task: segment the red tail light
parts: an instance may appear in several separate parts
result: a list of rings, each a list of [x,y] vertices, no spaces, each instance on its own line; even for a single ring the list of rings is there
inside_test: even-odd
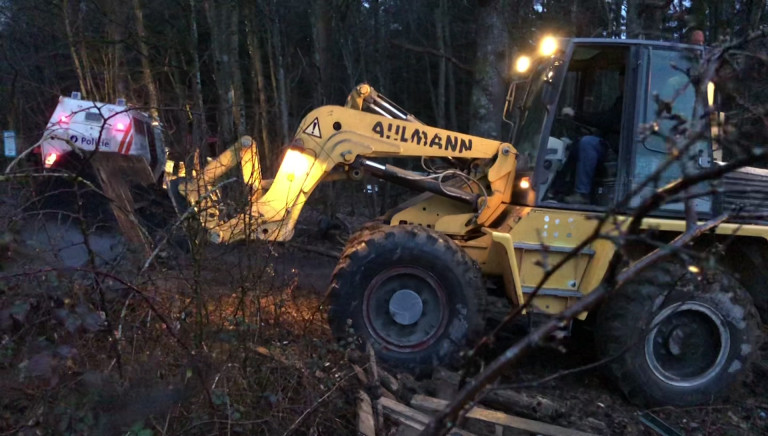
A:
[[[63,125],[64,126],[68,126],[70,122],[70,116],[65,114],[66,115],[62,115],[59,119],[59,124]]]
[[[123,132],[126,130],[127,124],[122,122],[119,122],[115,125],[114,130],[117,132]]]
[[[46,168],[50,168],[54,164],[58,157],[57,153],[55,152],[51,152],[45,157],[44,162],[44,164]]]

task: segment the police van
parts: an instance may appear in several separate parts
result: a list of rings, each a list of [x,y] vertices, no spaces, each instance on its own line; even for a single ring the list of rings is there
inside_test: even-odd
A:
[[[121,98],[114,104],[82,100],[80,93],[76,92],[70,97],[61,97],[48,123],[45,134],[40,146],[40,154],[44,168],[70,168],[73,161],[79,162],[95,153],[111,153],[133,158],[128,160],[135,161],[137,156],[145,161],[155,181],[162,182],[167,157],[161,125],[148,114],[131,107]]]

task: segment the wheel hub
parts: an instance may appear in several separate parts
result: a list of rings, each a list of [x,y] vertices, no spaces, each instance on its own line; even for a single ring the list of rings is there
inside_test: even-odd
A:
[[[683,351],[683,342],[686,336],[686,332],[680,327],[675,327],[672,331],[668,338],[667,344],[669,352],[674,356],[680,356]]]
[[[377,275],[365,291],[363,302],[363,315],[366,328],[375,339],[390,349],[407,352],[422,350],[434,343],[445,330],[448,323],[448,308],[445,290],[431,273],[421,268],[409,266],[401,266],[386,270]]]
[[[651,325],[652,329],[645,339],[645,352],[647,363],[655,375],[665,382],[677,386],[692,386],[706,381],[717,373],[725,363],[730,349],[730,337],[726,321],[717,311],[708,305],[700,302],[690,301],[671,305],[660,312],[654,319]]]
[[[398,323],[405,326],[411,325],[417,322],[423,313],[423,302],[417,293],[409,289],[402,289],[395,292],[391,298],[389,304],[389,312],[393,319]]]

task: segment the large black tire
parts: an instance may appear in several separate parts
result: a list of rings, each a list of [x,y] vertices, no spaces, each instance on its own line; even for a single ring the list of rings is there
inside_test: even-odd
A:
[[[334,336],[343,343],[353,343],[358,346],[371,345],[379,360],[386,366],[416,374],[424,374],[439,365],[453,365],[459,361],[461,351],[483,333],[484,319],[481,313],[485,292],[479,268],[454,241],[431,230],[417,226],[371,226],[352,236],[334,272],[328,294],[329,306],[328,320]]]
[[[370,238],[371,233],[389,227],[389,225],[377,220],[373,220],[365,223],[356,231],[350,235],[345,244],[344,251],[345,254],[349,249],[357,244],[361,240],[365,240]]]
[[[641,406],[688,406],[711,403],[723,398],[737,386],[737,382],[746,374],[760,343],[759,317],[749,295],[738,282],[729,275],[720,271],[695,274],[674,261],[650,268],[614,292],[599,309],[595,330],[598,352],[601,358],[611,359],[607,365],[607,373],[618,385],[630,401]]]

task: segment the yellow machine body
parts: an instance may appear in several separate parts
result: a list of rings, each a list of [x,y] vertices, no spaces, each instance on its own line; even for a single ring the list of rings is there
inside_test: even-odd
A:
[[[368,84],[361,84],[351,93],[345,106],[323,106],[312,111],[302,120],[273,180],[262,180],[256,145],[251,138],[245,137],[206,166],[194,182],[180,187],[181,192],[201,210],[202,221],[214,242],[225,243],[247,238],[274,241],[289,240],[305,203],[317,185],[335,168],[342,167],[349,172],[358,157],[435,157],[476,159],[483,170],[482,179],[489,189],[473,206],[434,194],[426,193],[413,199],[390,216],[390,225],[410,224],[421,225],[452,237],[480,266],[484,274],[503,277],[508,298],[515,305],[522,304],[539,285],[546,272],[594,232],[600,212],[538,207],[511,204],[514,190],[525,191],[516,175],[519,154],[511,144],[428,126],[409,115],[404,119],[393,119],[386,116],[362,111],[366,98],[378,95]],[[598,286],[603,278],[615,251],[615,244],[607,239],[598,239],[574,256],[542,285],[532,302],[533,310],[548,313],[558,313]],[[208,207],[218,179],[238,163],[242,166],[243,178],[252,188],[251,208],[231,219],[223,220]],[[715,230],[715,234],[757,237],[768,240],[768,228],[759,225],[723,224]],[[685,221],[680,219],[645,218],[641,228],[677,233],[684,232]],[[628,218],[620,216],[603,225],[602,235],[616,234],[628,224]]]

